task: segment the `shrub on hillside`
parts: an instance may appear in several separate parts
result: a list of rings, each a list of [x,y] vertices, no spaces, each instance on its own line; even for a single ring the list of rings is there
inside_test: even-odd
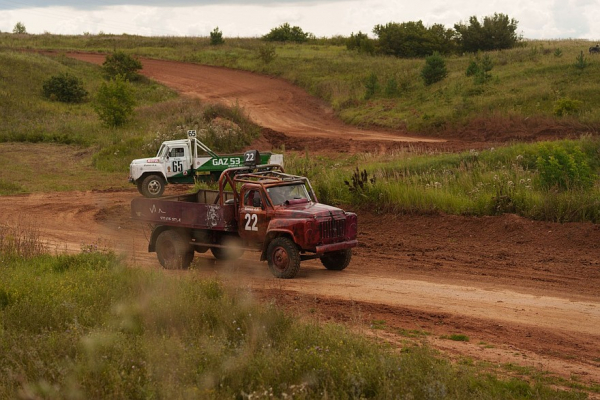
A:
[[[481,85],[486,83],[492,78],[491,71],[494,65],[491,58],[487,53],[483,57],[477,56],[476,60],[471,62],[468,67],[466,73],[467,76],[473,76],[474,84]]]
[[[224,40],[222,36],[222,32],[216,26],[214,30],[210,32],[210,45],[219,45],[224,44]]]
[[[108,77],[114,78],[119,74],[127,80],[136,80],[139,76],[138,71],[142,69],[142,64],[138,59],[127,54],[121,51],[117,51],[108,55],[107,55],[102,67]]]
[[[277,57],[277,53],[276,52],[275,47],[269,44],[264,45],[258,48],[258,56],[265,64],[269,64],[271,62]]]
[[[49,99],[67,103],[79,103],[84,101],[88,93],[84,88],[81,80],[74,76],[68,73],[64,73],[59,75],[53,76],[43,83],[43,93],[45,97]]]
[[[26,34],[27,32],[25,25],[21,22],[17,22],[14,27],[13,29],[13,33],[16,34]]]
[[[555,116],[559,116],[572,115],[579,113],[580,110],[583,103],[581,101],[568,98],[561,98],[563,99],[556,100],[554,104],[553,113]]]
[[[423,25],[422,21],[412,21],[401,23],[389,23],[385,25],[375,25],[373,32],[378,38],[378,51],[383,54],[404,58],[419,57],[423,57],[431,54],[436,51],[442,54],[447,54],[452,52],[455,46],[453,40],[454,32],[438,24],[428,28]]]
[[[122,75],[118,75],[108,82],[103,82],[98,92],[94,106],[95,111],[103,122],[108,126],[114,127],[123,125],[132,116],[136,102],[133,94],[133,90],[127,80]]]
[[[585,155],[578,146],[571,149],[553,143],[549,143],[540,148],[540,155],[537,157],[536,164],[539,174],[540,182],[542,186],[549,189],[553,188],[561,190],[576,189],[589,189],[594,185],[595,175],[592,169],[588,163]]]
[[[295,42],[299,43],[306,42],[313,35],[303,31],[300,27],[296,26],[293,27],[288,24],[290,23],[285,23],[277,27],[272,29],[268,34],[264,35],[262,39],[267,41],[284,42]]]
[[[421,71],[421,76],[424,81],[425,85],[430,85],[434,83],[438,82],[444,79],[448,74],[445,62],[442,56],[438,53],[434,51],[434,54],[426,58],[424,66]]]
[[[346,41],[346,45],[347,49],[352,51],[354,50],[360,53],[365,53],[371,55],[375,53],[375,45],[372,39],[368,38],[367,34],[363,34],[360,30],[356,35],[353,32],[351,35]]]
[[[366,89],[365,96],[364,95],[365,100],[368,100],[374,96],[379,90],[379,86],[378,79],[377,75],[373,72],[365,79],[364,84]]]
[[[493,16],[485,16],[481,23],[476,16],[470,17],[468,24],[460,22],[453,26],[458,35],[458,42],[463,51],[470,52],[509,49],[515,47],[522,38],[516,33],[518,21],[514,19],[510,19],[507,15],[495,13]]]

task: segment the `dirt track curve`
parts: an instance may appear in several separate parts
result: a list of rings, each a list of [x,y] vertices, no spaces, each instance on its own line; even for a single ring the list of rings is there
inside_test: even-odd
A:
[[[299,276],[292,280],[277,280],[270,275],[265,264],[258,261],[258,254],[248,254],[233,264],[217,262],[208,255],[197,255],[192,270],[184,273],[219,277],[249,286],[263,299],[272,299],[298,312],[309,310],[322,319],[341,321],[393,342],[402,343],[406,331],[429,332],[422,340],[450,354],[491,361],[495,364],[509,363],[532,367],[587,383],[600,383],[600,226],[591,224],[559,224],[535,222],[512,215],[481,218],[438,215],[426,216],[385,216],[361,213],[359,217],[359,246],[349,267],[341,272],[327,271],[316,261],[303,263]],[[381,143],[407,139],[391,133],[350,129],[339,122],[323,104],[283,81],[243,72],[170,62],[144,60],[143,73],[186,94],[219,101],[238,100],[258,123],[291,137],[323,137],[331,135]],[[71,252],[78,251],[82,245],[96,242],[126,254],[131,263],[152,268],[159,268],[155,255],[146,253],[148,227],[133,224],[129,217],[129,202],[139,194],[133,189],[126,191],[99,191],[0,196],[0,214],[18,216],[37,223],[53,250]],[[466,334],[471,340],[462,343],[443,338],[452,334]],[[75,56],[99,64],[104,56]]]

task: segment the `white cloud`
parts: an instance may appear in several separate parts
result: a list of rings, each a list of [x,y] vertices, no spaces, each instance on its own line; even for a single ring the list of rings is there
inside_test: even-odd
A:
[[[519,32],[527,38],[557,39],[562,38],[585,38],[594,40],[600,38],[600,11],[599,0],[557,0],[549,4],[544,0],[500,0],[484,2],[472,0],[425,0],[417,2],[404,0],[368,0],[312,1],[239,1],[235,5],[233,0],[204,6],[215,1],[193,1],[196,6],[180,7],[158,7],[165,0],[145,1],[148,5],[127,5],[89,9],[78,9],[71,7],[31,7],[0,12],[0,31],[11,31],[17,22],[23,22],[30,33],[41,33],[80,34],[84,32],[124,33],[163,36],[207,36],[217,25],[226,37],[255,37],[265,35],[272,28],[288,22],[318,36],[348,35],[359,30],[370,35],[374,26],[380,24],[422,20],[425,25],[440,23],[451,29],[455,23],[468,20],[473,14],[480,18],[496,13],[503,13],[519,21]],[[191,0],[173,0],[173,5],[182,4]],[[91,3],[71,0],[71,4]],[[110,4],[108,0],[91,4]],[[33,4],[32,0],[20,3]]]

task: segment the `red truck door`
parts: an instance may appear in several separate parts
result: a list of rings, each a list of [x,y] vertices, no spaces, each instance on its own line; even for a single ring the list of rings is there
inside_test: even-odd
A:
[[[239,233],[246,243],[259,243],[263,241],[266,235],[267,224],[267,217],[265,204],[265,200],[262,195],[260,190],[251,188],[242,191],[241,196],[239,219]]]

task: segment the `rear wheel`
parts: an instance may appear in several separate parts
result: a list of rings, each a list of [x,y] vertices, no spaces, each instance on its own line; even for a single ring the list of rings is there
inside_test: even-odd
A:
[[[346,268],[349,264],[351,260],[352,253],[351,249],[346,249],[334,252],[327,253],[320,258],[322,264],[329,270],[335,270],[340,271]]]
[[[162,176],[153,174],[147,176],[143,179],[141,184],[138,188],[142,195],[149,198],[156,198],[161,196],[165,190],[165,186],[166,182]]]
[[[267,258],[270,271],[276,278],[290,279],[296,276],[300,267],[300,255],[296,244],[290,239],[286,237],[277,237],[270,242],[267,251]]]
[[[194,254],[194,250],[190,243],[190,238],[184,233],[173,230],[166,230],[160,233],[156,241],[156,251],[159,262],[165,269],[187,269],[193,260]]]

